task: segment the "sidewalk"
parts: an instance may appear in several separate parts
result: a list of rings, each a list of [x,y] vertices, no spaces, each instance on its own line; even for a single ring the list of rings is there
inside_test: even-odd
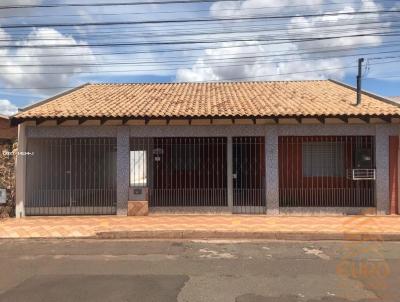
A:
[[[218,238],[235,239],[264,239],[307,240],[391,240],[400,241],[400,216],[379,217],[373,216],[331,217],[290,217],[284,216],[278,217],[235,215],[153,215],[146,217],[89,216],[79,217],[31,217],[20,219],[8,219],[0,220],[0,239],[11,238],[95,238],[110,239],[115,238],[122,239],[126,238],[137,239],[214,239]]]

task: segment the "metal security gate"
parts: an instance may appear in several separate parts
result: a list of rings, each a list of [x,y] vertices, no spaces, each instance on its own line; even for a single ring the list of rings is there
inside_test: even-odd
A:
[[[265,191],[265,141],[264,137],[233,137],[232,143],[233,159],[233,213],[261,214],[265,213],[266,200]]]
[[[216,208],[227,207],[227,139],[223,137],[177,137],[159,138],[131,138],[131,179],[136,179],[135,186],[148,187],[150,207],[173,208],[178,207],[190,208],[203,207]],[[138,158],[146,158],[146,164],[139,163]]]
[[[376,176],[375,165],[375,137],[371,136],[281,136],[279,140],[279,201],[280,207],[375,207],[375,180]]]
[[[27,148],[31,155],[27,157],[26,194],[26,215],[93,215],[116,214],[116,138],[61,138],[41,139],[28,139]]]

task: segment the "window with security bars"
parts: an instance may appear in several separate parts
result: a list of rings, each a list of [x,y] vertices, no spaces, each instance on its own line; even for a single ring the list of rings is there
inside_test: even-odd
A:
[[[371,136],[279,136],[279,203],[280,207],[375,207],[375,184],[373,179],[360,179],[356,181],[348,177],[348,171],[353,171],[354,167],[365,165],[359,158],[366,162],[372,170],[375,165],[375,137]]]
[[[302,151],[303,175],[304,177],[327,176],[342,176],[345,174],[344,159],[344,147],[342,143],[336,142],[304,142],[302,145]]]

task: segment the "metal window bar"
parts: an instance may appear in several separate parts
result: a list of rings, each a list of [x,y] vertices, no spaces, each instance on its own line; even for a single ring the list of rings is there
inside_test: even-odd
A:
[[[265,191],[265,137],[232,137],[233,167],[233,209],[234,213],[253,214],[261,214],[265,213],[266,200]]]
[[[375,137],[371,136],[280,136],[279,141],[279,202],[281,207],[375,207]],[[349,177],[349,173],[357,177]]]
[[[25,210],[27,215],[103,215],[116,213],[116,138],[29,138],[27,144],[27,150],[35,155],[27,157],[26,201]]]
[[[148,154],[145,167],[139,168],[131,165],[131,176],[136,173],[146,173],[148,182],[144,187],[148,188],[149,207],[227,207],[227,201],[226,146],[227,142],[226,138],[220,137],[172,137],[164,138],[156,137],[154,138],[131,138],[130,142],[130,146],[131,151],[138,150],[145,150]]]

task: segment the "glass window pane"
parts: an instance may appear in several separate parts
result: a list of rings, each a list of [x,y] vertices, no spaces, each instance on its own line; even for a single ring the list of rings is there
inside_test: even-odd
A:
[[[344,151],[343,144],[340,142],[309,142],[303,143],[302,150],[303,151],[302,158],[303,176],[307,177],[320,176],[344,176]]]
[[[130,151],[130,185],[133,186],[147,186],[147,151],[143,150],[137,150],[135,151]]]

